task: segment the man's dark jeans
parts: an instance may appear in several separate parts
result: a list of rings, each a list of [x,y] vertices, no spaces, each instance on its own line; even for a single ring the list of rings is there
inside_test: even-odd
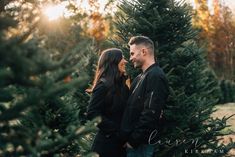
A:
[[[154,151],[154,145],[149,145],[145,144],[147,145],[142,145],[134,149],[130,148],[127,148],[127,157],[153,157]]]

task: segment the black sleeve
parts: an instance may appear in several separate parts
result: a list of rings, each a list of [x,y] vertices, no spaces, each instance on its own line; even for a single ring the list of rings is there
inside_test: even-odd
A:
[[[140,143],[148,141],[150,131],[158,128],[158,124],[161,113],[164,106],[169,93],[168,84],[167,80],[165,76],[159,75],[154,74],[147,77],[146,88],[146,93],[144,97],[144,108],[139,119],[136,126],[129,139],[128,140],[129,143],[134,147],[138,146]]]
[[[117,127],[116,127],[115,123],[106,117],[104,113],[105,98],[108,91],[108,87],[106,86],[104,82],[99,82],[93,90],[91,97],[90,102],[87,109],[87,117],[90,121],[91,120],[96,117],[100,116],[101,117],[101,121],[98,125],[98,128],[104,132],[105,133],[111,133],[117,131]]]

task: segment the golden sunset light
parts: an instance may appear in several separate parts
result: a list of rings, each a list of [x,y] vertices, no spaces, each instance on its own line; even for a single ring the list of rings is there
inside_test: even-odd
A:
[[[92,2],[85,0],[77,0],[76,2],[77,6],[80,10],[81,11],[87,12],[87,13],[95,11],[101,13],[101,14],[105,14],[109,12],[113,13],[115,9],[114,8],[110,9],[111,8],[107,9],[106,6],[108,4],[108,0],[99,0]],[[62,2],[62,3],[55,5],[49,5],[44,7],[43,12],[48,18],[50,21],[55,20],[61,17],[68,17],[72,15],[72,14],[66,7],[68,4],[68,2]]]
[[[43,13],[47,16],[50,21],[55,20],[61,17],[66,15],[66,12],[68,12],[67,8],[66,10],[66,5],[64,4],[57,4],[59,5],[56,5],[52,6],[54,5],[48,6],[47,6],[43,9]]]
[[[63,14],[63,8],[64,10],[63,6],[48,6],[50,7],[46,7],[44,13],[49,19],[50,20],[54,20],[62,16]]]
[[[200,156],[223,157],[235,156],[235,0],[0,0],[0,133],[0,157],[29,157],[33,156],[60,157],[172,157]]]
[[[108,0],[97,0],[92,3],[87,0],[77,0],[77,4],[80,4],[78,5],[82,8],[80,9],[88,10],[92,11],[93,9],[93,11],[96,10],[101,13],[105,13],[106,12],[105,8],[106,10],[106,5],[108,2]]]

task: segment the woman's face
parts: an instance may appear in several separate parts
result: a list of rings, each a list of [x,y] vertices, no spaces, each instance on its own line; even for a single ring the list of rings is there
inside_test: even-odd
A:
[[[126,71],[126,66],[127,62],[124,57],[123,57],[121,61],[120,62],[119,61],[118,68],[121,74],[124,74]]]

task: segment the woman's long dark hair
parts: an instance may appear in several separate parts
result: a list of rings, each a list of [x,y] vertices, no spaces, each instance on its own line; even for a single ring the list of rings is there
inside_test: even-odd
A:
[[[121,74],[118,68],[118,65],[121,60],[122,60],[123,56],[122,52],[120,49],[114,48],[109,48],[111,49],[107,49],[102,52],[100,58],[99,58],[97,67],[95,77],[93,83],[93,85],[91,90],[93,90],[96,85],[100,80],[102,78],[106,79],[106,80],[109,84],[109,86],[117,85],[119,81],[120,82],[121,81],[120,78],[122,78]]]

